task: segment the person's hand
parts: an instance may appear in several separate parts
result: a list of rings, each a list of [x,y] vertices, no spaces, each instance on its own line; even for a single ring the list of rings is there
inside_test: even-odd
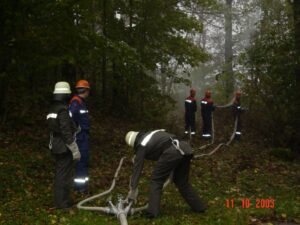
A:
[[[81,157],[81,155],[78,147],[75,141],[70,144],[68,145],[67,143],[67,146],[70,150],[72,152],[73,160],[79,161]]]
[[[126,198],[128,202],[131,201],[135,203],[137,202],[138,190],[138,188],[134,189],[135,190],[131,189],[130,190],[128,193],[127,198]]]

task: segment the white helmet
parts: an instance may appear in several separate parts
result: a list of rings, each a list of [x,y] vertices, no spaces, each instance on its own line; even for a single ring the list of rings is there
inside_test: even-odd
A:
[[[65,82],[58,82],[55,84],[55,88],[53,94],[71,94],[71,91],[69,83]]]
[[[126,134],[125,141],[129,146],[134,147],[135,140],[137,135],[138,135],[138,132],[132,131],[130,131]]]

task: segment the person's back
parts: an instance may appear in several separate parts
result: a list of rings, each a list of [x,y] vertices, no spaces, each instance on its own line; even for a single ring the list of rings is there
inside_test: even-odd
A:
[[[185,100],[185,134],[191,133],[191,135],[195,135],[196,134],[195,119],[195,114],[197,110],[197,102],[195,98],[196,93],[197,92],[193,89],[190,90],[190,94]]]
[[[213,102],[211,98],[211,91],[207,90],[205,93],[205,97],[201,100],[201,114],[203,122],[202,135],[202,137],[207,138],[211,138],[212,132],[212,113],[214,110],[214,106]]]
[[[130,190],[127,199],[134,201],[136,200],[138,192],[138,183],[143,169],[144,161],[148,159],[157,161],[151,177],[150,188],[149,205],[147,210],[148,216],[152,218],[158,216],[159,212],[162,189],[164,183],[173,170],[174,173],[173,180],[180,193],[193,210],[197,212],[203,212],[206,208],[188,182],[190,163],[192,156],[192,149],[187,142],[178,140],[174,135],[161,130],[154,130],[156,131],[144,132],[137,132],[131,131],[126,134],[125,140],[128,145],[134,148],[135,156],[133,170],[130,183]]]
[[[47,116],[47,120],[50,133],[50,137],[49,148],[50,149],[55,161],[54,193],[54,208],[68,208],[72,206],[70,195],[70,189],[72,180],[73,168],[73,159],[76,160],[80,159],[80,155],[77,144],[75,143],[75,139],[74,135],[77,129],[75,125],[67,108],[67,102],[71,93],[69,85],[67,82],[58,82],[55,86],[53,101],[50,107],[49,112]]]

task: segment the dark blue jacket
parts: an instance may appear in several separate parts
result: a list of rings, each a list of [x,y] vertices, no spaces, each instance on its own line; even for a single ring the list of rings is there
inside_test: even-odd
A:
[[[82,131],[86,131],[88,132],[90,128],[89,111],[88,112],[87,106],[84,99],[77,95],[74,95],[70,102],[69,110],[72,114],[72,117],[77,126],[79,125],[80,126]]]
[[[190,116],[194,115],[197,110],[197,106],[196,99],[190,96],[186,98],[185,103],[185,112],[186,116]]]

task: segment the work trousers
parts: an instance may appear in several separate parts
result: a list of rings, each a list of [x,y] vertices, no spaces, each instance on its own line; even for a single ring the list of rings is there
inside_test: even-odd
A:
[[[203,130],[202,128],[203,136],[208,135],[209,135],[209,137],[211,136],[212,132],[212,116],[210,115],[202,115],[203,125]]]
[[[236,121],[237,119],[237,123],[235,135],[235,139],[239,140],[240,139],[242,134],[241,131],[242,127],[241,118],[241,114],[242,113],[238,112],[234,115],[235,119]]]
[[[194,113],[192,114],[186,114],[185,117],[185,131],[189,131],[190,130],[191,132],[195,132],[196,127],[195,124],[195,115]]]
[[[200,199],[189,183],[189,173],[191,156],[184,156],[179,153],[180,152],[173,147],[169,147],[171,148],[166,149],[159,159],[154,169],[151,177],[150,186],[149,204],[147,212],[152,218],[158,216],[160,208],[160,203],[162,192],[163,185],[173,170],[173,181],[175,184],[181,195],[184,199],[189,205],[193,211],[199,212],[203,212],[205,210],[205,206]]]
[[[81,158],[76,164],[76,172],[74,182],[76,191],[84,192],[88,191],[89,175],[88,177],[89,161],[89,135],[87,132],[83,131],[77,137],[77,141],[76,141],[79,148],[81,154]]]
[[[57,208],[67,208],[71,206],[72,202],[70,196],[70,192],[72,184],[73,172],[73,159],[72,155],[70,151],[60,154],[54,154],[55,164],[54,188],[54,206]]]

